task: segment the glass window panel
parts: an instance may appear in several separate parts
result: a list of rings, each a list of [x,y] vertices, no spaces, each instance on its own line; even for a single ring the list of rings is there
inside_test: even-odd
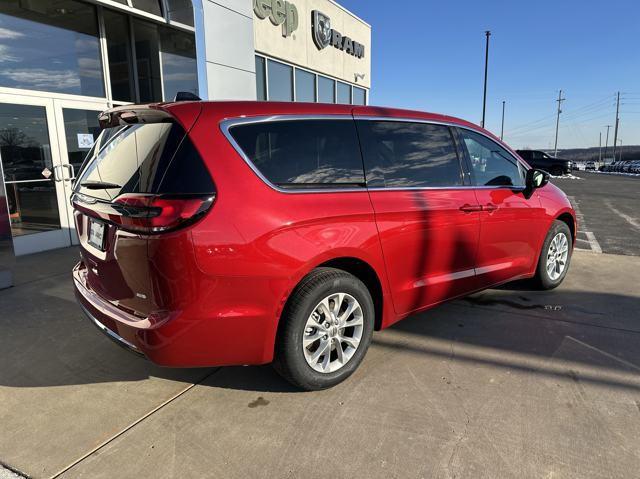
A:
[[[321,76],[318,76],[318,102],[325,103],[335,103],[335,81],[329,78]]]
[[[132,7],[157,15],[161,16],[162,12],[160,6],[160,0],[132,0]]]
[[[104,9],[104,17],[109,63],[109,72],[113,99],[121,101],[135,102],[135,91],[133,75],[133,65],[131,56],[131,44],[129,23],[126,15]]]
[[[0,156],[3,164],[5,181],[43,180],[47,178],[41,173],[46,169],[53,171],[50,142],[49,138],[45,107],[25,105],[0,104]]]
[[[329,187],[339,185],[364,186],[364,172],[354,121],[322,120],[298,120],[288,121],[267,122],[237,126],[231,129],[231,134],[250,160],[269,181],[284,188],[299,188],[323,186]]]
[[[351,86],[347,84],[342,82],[338,82],[337,87],[337,103],[342,104],[351,104]]]
[[[367,184],[371,186],[392,187],[415,187],[454,186],[462,184],[462,178],[460,164],[449,128],[445,126],[419,123],[388,121],[358,121],[357,125],[362,141],[364,158],[367,172]]]
[[[256,80],[256,84],[257,100],[261,101],[265,101],[267,99],[266,94],[266,83],[265,60],[263,57],[255,56]]]
[[[268,97],[270,101],[293,101],[293,85],[292,76],[293,70],[290,66],[270,60],[268,62]]]
[[[167,28],[161,28],[161,50],[162,78],[164,86],[164,100],[169,101],[174,99],[177,92],[189,92],[198,95],[197,67],[195,43],[194,35],[189,33]]]
[[[192,0],[167,0],[168,15],[170,20],[191,26],[194,26],[194,17],[193,13]]]
[[[296,69],[295,73],[296,85],[296,101],[301,102],[316,102],[315,81],[315,74],[302,70]]]
[[[38,181],[34,182],[6,184],[12,234],[14,237],[30,234],[60,229],[60,219],[55,184],[51,181]]]
[[[489,186],[524,186],[524,169],[520,167],[519,163],[512,155],[499,145],[483,135],[464,129],[459,129],[469,156],[476,185]]]
[[[162,95],[160,73],[160,58],[159,53],[160,41],[158,33],[158,29],[156,25],[144,21],[134,20],[134,32],[139,91],[140,97],[140,102],[144,102],[162,101]]]
[[[354,105],[365,105],[366,103],[366,90],[358,87],[353,87],[353,97],[352,101]]]
[[[0,49],[0,86],[33,90],[101,97],[105,97],[103,73],[98,35],[96,8],[89,4],[68,0],[62,0],[54,2],[28,2],[17,0],[2,0],[0,4]]]
[[[0,155],[3,165],[12,235],[17,236],[51,230],[60,228],[59,212],[54,181],[50,142],[45,108],[40,106],[0,104]]]
[[[91,147],[84,147],[80,145],[78,134],[91,134],[95,142],[101,132],[98,120],[98,111],[90,110],[69,109],[65,108],[63,111],[63,117],[67,148],[68,158],[68,162],[74,167],[76,174],[79,173],[80,169],[85,158],[91,149]]]

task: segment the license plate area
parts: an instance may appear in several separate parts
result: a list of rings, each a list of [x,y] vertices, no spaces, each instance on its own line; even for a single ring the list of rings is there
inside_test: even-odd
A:
[[[90,218],[89,217],[88,239],[88,244],[101,251],[105,251],[105,224],[101,221]]]

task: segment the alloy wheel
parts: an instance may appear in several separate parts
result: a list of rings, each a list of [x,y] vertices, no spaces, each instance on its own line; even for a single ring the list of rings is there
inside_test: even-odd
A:
[[[308,318],[305,327],[302,340],[303,352],[308,365],[316,371],[322,373],[332,373],[342,368],[355,354],[362,339],[364,322],[363,309],[357,300],[347,293],[339,292],[330,294],[317,304]]]
[[[567,236],[561,232],[554,236],[549,246],[547,255],[546,270],[549,277],[553,282],[559,279],[565,270],[567,263],[569,251],[569,244]]]

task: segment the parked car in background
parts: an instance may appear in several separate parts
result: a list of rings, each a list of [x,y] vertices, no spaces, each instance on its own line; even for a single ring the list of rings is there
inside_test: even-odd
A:
[[[561,176],[565,174],[569,174],[572,170],[572,162],[568,160],[553,157],[542,151],[538,150],[517,150],[517,152],[527,163],[533,167],[546,171],[555,176]]]
[[[587,161],[585,167],[585,171],[590,171],[588,170],[595,171],[596,169],[596,165],[594,161]]]
[[[636,174],[640,174],[640,161],[632,161],[630,165],[630,173]]]
[[[575,214],[564,192],[548,182],[549,175],[522,162],[516,153],[490,133],[474,124],[447,116],[412,111],[341,105],[267,102],[180,102],[114,108],[102,114],[100,142],[79,173],[72,200],[82,259],[73,270],[76,297],[92,322],[115,341],[163,366],[188,367],[274,363],[283,377],[304,390],[332,387],[352,374],[362,361],[375,331],[450,299],[517,279],[530,278],[539,289],[558,287],[567,273],[577,229]]]

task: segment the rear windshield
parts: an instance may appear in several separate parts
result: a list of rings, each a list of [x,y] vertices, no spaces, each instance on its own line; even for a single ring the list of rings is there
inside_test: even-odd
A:
[[[85,195],[109,201],[124,193],[183,194],[212,193],[214,189],[213,183],[204,163],[183,128],[176,122],[140,124],[104,129],[84,163],[75,185],[75,191]]]

